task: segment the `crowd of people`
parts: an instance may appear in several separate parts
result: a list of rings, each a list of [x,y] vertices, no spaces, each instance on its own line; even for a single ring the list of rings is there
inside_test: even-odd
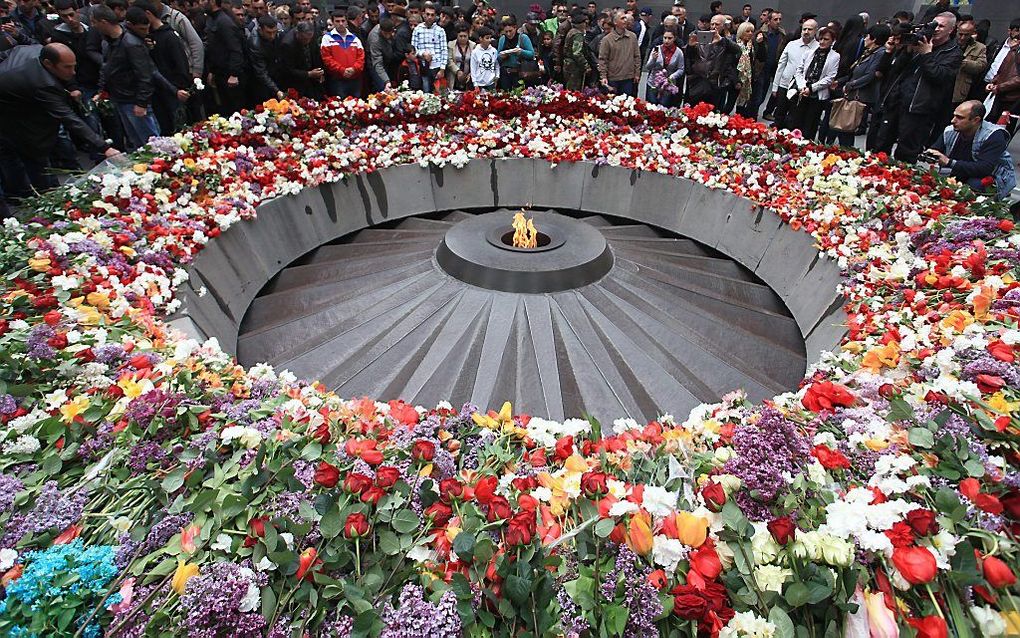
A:
[[[413,0],[347,0],[348,6],[320,7],[307,0],[167,0],[0,0],[0,183],[7,198],[21,198],[55,185],[54,169],[77,169],[81,152],[95,160],[140,147],[150,136],[170,134],[213,113],[227,114],[290,93],[313,98],[359,96],[401,85],[425,91],[510,89],[552,82],[569,88],[639,96],[668,107],[707,101],[720,112],[760,118],[823,142],[863,146],[907,162],[926,161],[978,188],[1005,196],[1016,182],[1007,149],[1020,114],[1020,19],[1012,21],[1007,34],[991,34],[988,23],[950,9],[948,0],[938,0],[917,17],[905,10],[874,22],[867,12],[822,24],[812,12],[801,15],[796,29],[787,31],[781,11],[745,4],[731,14],[721,0],[713,1],[708,15],[689,16],[682,0],[660,15],[630,0],[604,11],[596,4],[554,0],[547,14],[537,3],[524,16],[502,15],[485,0],[461,8]]]

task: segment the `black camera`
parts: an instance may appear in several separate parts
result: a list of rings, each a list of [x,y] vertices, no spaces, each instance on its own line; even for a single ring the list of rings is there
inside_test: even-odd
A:
[[[927,150],[920,152],[918,160],[932,164],[939,164],[939,157],[933,153]]]
[[[907,26],[902,33],[901,38],[901,44],[909,46],[914,45],[926,40],[930,40],[934,37],[935,31],[938,26],[938,22],[934,20],[925,24],[912,24]]]
[[[7,24],[13,22],[13,18],[9,16],[3,16],[1,17],[0,18],[0,25]]]

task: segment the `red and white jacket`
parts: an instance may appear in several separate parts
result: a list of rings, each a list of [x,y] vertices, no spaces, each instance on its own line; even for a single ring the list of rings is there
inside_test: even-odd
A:
[[[328,75],[343,78],[344,71],[350,68],[355,71],[351,79],[360,77],[364,69],[365,63],[365,54],[363,46],[359,38],[349,31],[346,35],[341,35],[335,28],[323,35],[320,46],[322,60],[326,71]]]

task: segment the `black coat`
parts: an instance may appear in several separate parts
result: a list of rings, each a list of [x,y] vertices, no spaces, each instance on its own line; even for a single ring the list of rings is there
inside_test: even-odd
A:
[[[246,63],[244,53],[244,44],[245,34],[244,29],[227,10],[216,10],[208,12],[208,19],[206,25],[206,63],[209,71],[216,76],[224,78],[233,76],[243,82],[246,74]]]
[[[0,65],[0,110],[4,115],[0,120],[0,137],[22,152],[38,161],[45,161],[55,146],[60,125],[64,127],[75,139],[96,151],[103,151],[110,146],[87,125],[75,111],[66,86],[44,68],[39,60],[42,45],[26,45],[14,49]]]
[[[247,49],[252,75],[252,88],[253,96],[259,103],[275,96],[280,89],[277,83],[280,71],[281,39],[278,35],[273,41],[264,40],[257,30],[249,35],[247,43]]]
[[[279,55],[280,63],[277,81],[283,90],[294,89],[302,96],[318,98],[322,93],[322,84],[312,81],[307,74],[308,70],[323,67],[318,40],[313,39],[308,45],[303,45],[296,39],[296,29],[291,29],[282,37],[279,47]]]
[[[102,46],[102,36],[98,30],[90,29],[86,26],[82,33],[75,33],[65,24],[61,23],[53,29],[53,41],[62,43],[71,48],[75,54],[77,63],[76,74],[76,80],[83,87],[94,88],[98,86],[102,62],[101,50]]]
[[[99,88],[106,90],[114,102],[126,103],[148,108],[150,104],[154,88],[153,79],[155,68],[146,43],[124,27],[120,38],[106,41],[105,61],[101,71]]]
[[[167,23],[163,23],[161,27],[150,32],[150,38],[154,44],[150,54],[162,79],[161,88],[173,94],[180,89],[189,90],[193,85],[185,42]]]
[[[900,79],[899,91],[900,105],[906,113],[917,115],[927,115],[939,113],[950,103],[956,80],[963,61],[963,53],[954,37],[945,43],[934,48],[931,53],[915,56],[907,67]]]

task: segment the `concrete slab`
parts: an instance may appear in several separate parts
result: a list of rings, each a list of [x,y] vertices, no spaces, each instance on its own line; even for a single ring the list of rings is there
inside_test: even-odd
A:
[[[592,168],[585,173],[581,203],[581,209],[588,212],[601,213],[625,217],[629,214],[634,186],[637,182],[639,171],[618,167],[585,163]]]
[[[719,250],[754,271],[757,267],[777,232],[795,232],[788,228],[783,229],[784,224],[777,214],[743,199],[738,199],[728,216],[717,246]]]
[[[496,175],[494,198],[496,206],[512,208],[534,208],[536,196],[541,197],[540,192],[536,188],[536,160],[514,158],[490,160]],[[547,164],[543,169],[548,170]]]
[[[585,177],[595,165],[588,163],[562,163],[555,166],[548,162],[535,159],[534,168],[534,190],[531,196],[536,207],[540,205],[550,207],[577,210],[581,210],[581,204]]]
[[[722,235],[728,217],[739,199],[726,191],[710,189],[700,184],[695,183],[693,187],[679,224],[674,230],[681,234],[701,242],[711,247],[716,247]]]
[[[473,160],[461,169],[453,166],[439,167],[430,167],[431,191],[434,202],[433,210],[447,210],[489,207],[495,206],[498,183],[496,168],[492,161],[482,160]],[[387,178],[389,181],[389,174],[387,169]]]
[[[688,201],[693,191],[694,183],[689,180],[659,173],[639,171],[633,188],[630,207],[626,215],[630,218],[667,229],[674,229],[678,228]]]

